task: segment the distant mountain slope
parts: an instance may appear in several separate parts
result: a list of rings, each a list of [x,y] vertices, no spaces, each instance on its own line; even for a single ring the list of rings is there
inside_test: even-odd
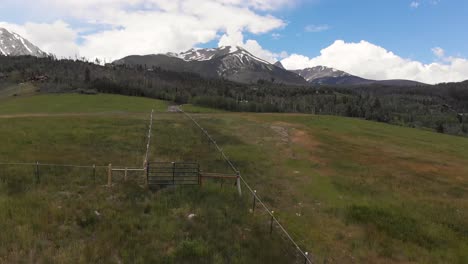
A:
[[[207,78],[224,78],[233,81],[245,83],[254,83],[260,80],[264,80],[287,84],[304,85],[308,84],[302,77],[292,72],[287,71],[268,62],[256,57],[241,47],[226,46],[224,47],[209,49],[192,49],[188,51],[180,53],[172,53],[152,55],[136,56],[128,56],[112,63],[116,65],[145,65],[148,67],[158,67],[168,70],[182,72],[193,72]]]
[[[179,53],[166,53],[166,55],[182,59],[185,61],[205,61],[213,59],[222,56],[227,55],[230,53],[234,53],[237,51],[236,47],[232,47],[228,46],[230,47],[213,48],[203,49],[191,49],[187,51]]]
[[[336,69],[323,66],[315,66],[317,67],[308,68],[300,70],[292,70],[292,72],[296,73],[306,79],[309,83],[319,85],[365,85],[376,84],[380,85],[401,86],[410,86],[425,85],[424,83],[408,80],[379,80],[381,81],[367,79],[352,75],[348,73]]]
[[[376,81],[376,83],[381,85],[396,86],[415,86],[428,85],[428,84],[420,82],[410,80],[396,79],[393,79],[389,80],[384,80]]]
[[[313,84],[324,85],[348,85],[346,86],[353,85],[374,85],[372,84],[391,86],[413,86],[428,85],[423,83],[415,81],[407,80],[379,80],[381,81],[375,80],[371,80],[351,75],[347,76],[337,77],[324,77],[315,79],[309,82]]]
[[[14,56],[29,55],[39,57],[46,57],[47,53],[44,52],[24,38],[17,34],[13,32],[11,32],[4,28],[0,28],[0,55],[9,56]]]
[[[276,61],[278,62],[274,63],[274,65],[282,69],[285,69],[281,62],[280,61]]]
[[[309,82],[313,82],[315,80],[320,78],[331,77],[335,78],[338,77],[351,76],[351,75],[345,72],[337,70],[336,69],[323,66],[315,66],[317,67],[308,68],[300,70],[295,70],[291,71],[301,76],[306,80]]]

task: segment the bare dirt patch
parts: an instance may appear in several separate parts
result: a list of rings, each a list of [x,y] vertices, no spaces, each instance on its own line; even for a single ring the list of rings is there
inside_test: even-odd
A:
[[[275,122],[269,127],[278,134],[282,143],[287,143],[288,146],[286,151],[289,157],[296,159],[297,158],[305,159],[313,162],[319,164],[323,164],[326,163],[322,160],[320,160],[316,154],[321,143],[310,133],[306,130],[307,128],[300,127],[296,124],[287,123],[283,122]]]
[[[313,136],[303,130],[295,129],[293,129],[292,132],[291,140],[292,142],[301,146],[309,150],[316,150],[320,144]]]
[[[169,105],[167,111],[168,112],[172,113],[176,113],[180,112],[180,109],[178,105]]]
[[[288,141],[289,143],[289,136],[288,129],[282,126],[274,125],[273,125],[269,127],[280,136],[281,140],[282,141],[287,143]]]

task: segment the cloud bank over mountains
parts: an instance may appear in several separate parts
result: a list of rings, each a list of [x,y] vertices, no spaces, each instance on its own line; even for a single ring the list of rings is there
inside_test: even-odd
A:
[[[321,51],[319,56],[312,58],[294,53],[281,61],[284,67],[288,69],[301,69],[320,65],[339,69],[348,73],[370,79],[382,80],[387,79],[408,79],[433,84],[442,82],[457,81],[462,81],[468,79],[468,60],[463,58],[445,57],[445,51],[439,47],[432,49],[433,53],[438,57],[439,61],[427,64],[412,60],[403,58],[386,49],[363,40],[357,43],[348,43],[342,40],[338,40]]]
[[[433,49],[437,60],[429,64],[403,58],[383,48],[368,42],[348,43],[339,39],[321,51],[319,56],[312,58],[298,54],[289,54],[285,50],[271,51],[264,48],[254,39],[245,39],[246,35],[252,36],[264,34],[271,34],[288,26],[289,22],[275,15],[279,9],[293,8],[303,0],[114,0],[38,0],[34,1],[22,0],[4,0],[1,7],[6,9],[20,7],[31,14],[46,7],[48,12],[44,23],[28,22],[21,24],[0,21],[0,25],[25,37],[44,51],[53,53],[59,57],[86,57],[92,59],[96,57],[109,61],[133,54],[147,54],[184,51],[202,44],[214,42],[220,46],[235,45],[242,46],[258,57],[273,63],[279,59],[287,69],[296,69],[321,65],[336,68],[368,79],[410,79],[430,83],[468,80],[468,60],[463,58],[447,57],[442,48],[437,47]],[[316,32],[328,29],[329,25],[309,26],[305,30]]]
[[[253,40],[243,41],[243,33],[261,34],[285,27],[286,22],[269,14],[270,11],[292,5],[295,1],[275,0],[175,0],[171,1],[159,0],[70,0],[63,1],[45,0],[38,0],[27,4],[33,5],[24,8],[42,7],[47,6],[51,14],[57,14],[57,21],[50,23],[35,23],[29,22],[21,25],[4,22],[0,22],[0,26],[6,27],[29,39],[46,51],[56,53],[59,57],[80,56],[114,59],[131,54],[144,54],[183,51],[198,45],[219,39],[223,37],[224,41],[238,42],[254,48],[260,46]],[[64,21],[64,17],[74,21],[80,21],[84,24],[82,28],[73,28]],[[19,1],[26,6],[26,1]],[[57,46],[57,39],[62,45]]]

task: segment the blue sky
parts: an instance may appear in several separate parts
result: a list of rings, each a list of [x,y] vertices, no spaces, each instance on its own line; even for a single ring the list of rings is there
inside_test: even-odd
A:
[[[418,60],[428,63],[434,60],[434,56],[430,50],[434,47],[443,47],[447,54],[455,56],[468,57],[468,1],[462,0],[452,0],[440,1],[435,4],[430,0],[418,2],[419,6],[415,8],[410,6],[412,1],[400,0],[355,0],[351,1],[335,0],[328,0],[315,3],[305,3],[299,8],[288,10],[278,14],[289,22],[287,28],[278,31],[282,36],[274,42],[269,34],[258,38],[259,42],[266,48],[278,51],[285,48],[291,53],[305,54],[310,57],[318,55],[320,50],[328,46],[336,39],[341,39],[351,43],[365,40],[385,48],[401,56]],[[305,32],[304,28],[309,25],[328,25],[330,29],[320,32]]]
[[[280,59],[287,68],[299,68],[315,66],[319,64],[340,69],[368,78],[382,79],[393,78],[406,78],[434,83],[444,81],[456,81],[468,79],[468,29],[468,1],[463,0],[284,0],[84,0],[3,0],[0,4],[0,25],[23,35],[44,50],[66,57],[75,56],[98,57],[111,60],[127,55],[180,51],[193,47],[211,47],[221,45],[235,45],[244,46],[257,56],[272,62]]]

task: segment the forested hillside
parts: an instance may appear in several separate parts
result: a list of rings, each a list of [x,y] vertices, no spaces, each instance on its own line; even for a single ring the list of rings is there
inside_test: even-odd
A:
[[[196,74],[166,71],[156,67],[149,68],[144,65],[132,66],[102,66],[92,63],[70,60],[56,60],[52,58],[18,57],[10,57],[0,56],[0,96],[2,91],[20,85],[33,85],[39,92],[52,93],[74,92],[85,93],[110,93],[157,98],[176,102],[180,104],[189,103],[232,111],[265,112],[297,112],[358,117],[376,121],[435,130],[439,132],[457,135],[468,135],[468,82],[443,84],[432,86],[398,87],[373,85],[344,87],[322,86],[289,86],[275,83],[274,80],[263,80],[250,84],[242,84],[220,79],[205,79]]]

